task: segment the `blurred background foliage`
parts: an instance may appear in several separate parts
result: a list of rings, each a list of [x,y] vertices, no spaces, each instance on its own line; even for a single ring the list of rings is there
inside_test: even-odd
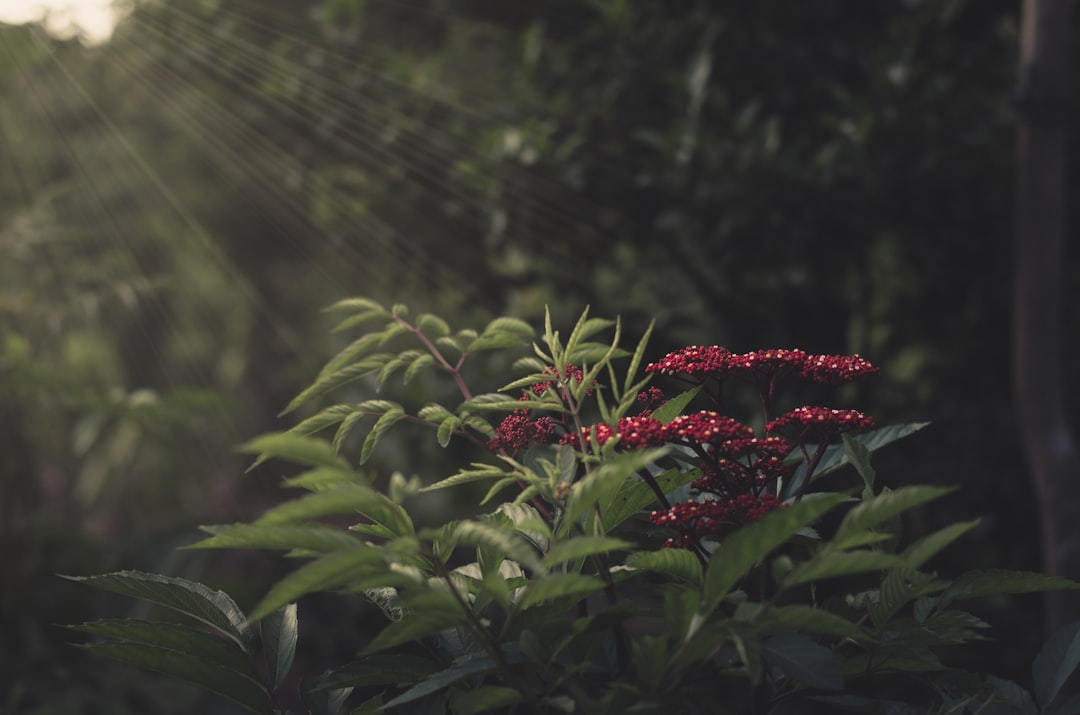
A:
[[[1040,568],[1034,500],[1024,468],[1009,388],[1009,304],[1014,127],[1009,97],[1015,75],[1019,4],[1002,0],[911,0],[889,3],[783,0],[768,3],[448,0],[138,0],[105,45],[55,39],[35,25],[0,27],[0,411],[0,531],[7,563],[0,598],[0,712],[193,712],[196,694],[84,658],[55,623],[73,623],[119,607],[67,586],[53,575],[138,567],[201,578],[257,596],[268,564],[238,560],[225,566],[173,551],[202,523],[244,518],[278,497],[274,471],[244,475],[232,445],[290,422],[274,417],[342,342],[319,309],[344,296],[361,294],[441,314],[462,328],[501,313],[537,320],[547,304],[563,323],[591,303],[594,315],[622,315],[634,337],[656,316],[653,357],[684,344],[721,343],[737,351],[776,346],[862,354],[883,367],[883,376],[846,396],[882,422],[931,420],[935,426],[881,461],[886,482],[960,483],[963,491],[912,531],[978,515],[983,525],[939,566]],[[1005,648],[957,657],[1022,682],[1040,639],[1039,602],[1021,599],[985,604]],[[378,469],[407,468],[433,480],[446,456],[414,446],[426,436],[402,435],[382,446]],[[327,655],[340,632],[311,630],[309,654]],[[438,399],[442,385],[410,385],[417,400]],[[509,378],[493,373],[476,377],[491,390]],[[1071,337],[1080,318],[1075,301],[1066,307]],[[1076,255],[1069,254],[1068,288],[1076,288]]]

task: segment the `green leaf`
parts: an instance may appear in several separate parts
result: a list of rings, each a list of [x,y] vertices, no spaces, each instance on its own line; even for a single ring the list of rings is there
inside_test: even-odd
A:
[[[533,579],[520,596],[517,603],[518,607],[524,609],[536,604],[555,599],[570,597],[580,599],[603,589],[605,585],[601,579],[595,576],[569,573],[550,573],[542,577]]]
[[[443,670],[432,674],[396,698],[385,704],[387,708],[409,703],[444,689],[453,684],[463,679],[495,671],[498,666],[492,658],[485,654],[469,654],[456,659],[451,666]],[[524,660],[521,655],[504,649],[504,658],[511,663],[518,663]]]
[[[392,354],[378,353],[367,357],[362,361],[348,365],[320,375],[313,384],[306,388],[286,406],[278,416],[287,414],[307,402],[348,383],[379,371],[386,363],[394,358]]]
[[[316,468],[282,481],[282,486],[301,488],[315,492],[334,488],[348,484],[362,484],[367,481],[367,477],[359,472],[334,468]]]
[[[465,350],[468,353],[473,353],[485,350],[509,348],[517,347],[528,344],[528,340],[524,339],[517,334],[506,332],[496,332],[494,333],[486,333],[476,338],[467,344]]]
[[[307,436],[340,422],[355,411],[356,407],[351,404],[342,403],[325,408],[311,417],[307,418],[287,431],[290,433]]]
[[[1069,677],[1080,665],[1080,622],[1076,622],[1062,628],[1051,635],[1033,662],[1032,669],[1036,699],[1045,708],[1054,700]]]
[[[432,314],[425,313],[418,316],[416,320],[416,327],[428,336],[442,337],[450,334],[451,330],[450,326],[441,318]]]
[[[943,609],[950,603],[956,600],[1005,594],[1013,594],[1059,590],[1073,590],[1080,588],[1080,584],[1065,578],[1038,573],[1006,570],[991,569],[968,572],[959,577],[940,597],[938,608]]]
[[[809,561],[796,566],[783,580],[782,587],[787,588],[799,584],[870,571],[877,571],[904,566],[906,562],[902,557],[878,551],[831,551],[827,550],[820,553]]]
[[[632,356],[631,361],[627,369],[623,387],[624,393],[637,392],[644,387],[644,383],[636,389],[632,390],[633,383],[636,375],[644,358],[644,354],[649,340],[654,329],[656,321],[653,319],[640,339]]]
[[[607,553],[632,546],[631,542],[611,537],[593,536],[581,536],[558,543],[543,557],[549,568],[559,564],[602,553]]]
[[[1012,707],[1012,712],[1006,715],[1039,715],[1039,709],[1031,695],[1026,689],[1014,682],[988,674],[986,678],[987,683],[993,686],[998,696]]]
[[[286,459],[298,463],[318,467],[326,467],[346,471],[350,466],[335,452],[330,444],[322,440],[285,432],[279,432],[262,435],[238,447],[238,451],[257,454],[258,458],[248,471],[268,459],[274,457]]]
[[[339,322],[331,331],[333,333],[341,332],[356,326],[377,320],[385,320],[391,318],[391,314],[383,310],[369,310],[348,317]]]
[[[874,484],[876,473],[870,462],[871,451],[865,445],[850,434],[841,434],[845,458],[852,464],[863,479],[865,484],[865,494],[869,496],[874,495]]]
[[[627,560],[627,565],[640,569],[661,573],[681,579],[697,586],[701,585],[703,573],[703,568],[698,557],[690,550],[678,548],[667,548],[652,552],[640,551],[632,553]]]
[[[325,308],[323,312],[343,312],[350,311],[354,312],[369,311],[385,311],[384,307],[375,301],[364,297],[352,297],[340,300]]]
[[[791,631],[800,631],[849,639],[861,643],[868,642],[869,636],[863,629],[842,616],[806,604],[794,604],[783,606],[769,606],[760,613],[754,621],[760,625],[781,627]]]
[[[407,616],[391,623],[376,636],[360,654],[370,655],[404,643],[415,641],[458,626],[464,621],[465,615],[461,606],[452,594],[447,591],[433,591],[417,593],[407,603]]]
[[[305,677],[301,682],[301,699],[311,715],[339,715],[346,699],[354,689],[350,687],[337,689],[311,689],[310,684],[314,681]],[[381,712],[381,708],[366,711],[369,712]],[[381,701],[381,695],[376,697]]]
[[[378,441],[387,430],[405,417],[404,409],[399,406],[396,406],[386,411],[375,423],[368,434],[363,444],[359,461],[360,464],[364,464],[370,457]]]
[[[451,476],[423,488],[419,491],[424,492],[437,490],[472,482],[503,478],[507,474],[501,467],[479,463],[473,463],[474,469],[464,469]]]
[[[245,651],[249,651],[250,634],[247,630],[243,613],[232,599],[222,591],[215,591],[200,583],[184,579],[136,571],[122,571],[101,575],[81,577],[66,576],[62,577],[108,591],[154,603],[186,615],[210,626],[233,640]]]
[[[454,415],[450,415],[441,422],[437,431],[437,439],[440,446],[445,448],[448,444],[454,431],[461,427],[462,421]]]
[[[762,652],[764,659],[779,669],[792,679],[806,686],[816,689],[838,691],[843,689],[843,657],[829,649],[804,636],[793,633],[781,632],[763,641]]]
[[[409,365],[403,376],[403,383],[407,385],[411,382],[420,370],[433,366],[435,363],[435,358],[431,354],[425,353],[414,359]]]
[[[318,524],[260,524],[239,523],[225,526],[206,527],[213,535],[209,538],[184,547],[186,549],[229,548],[251,548],[264,549],[303,550],[315,553],[323,553],[351,547],[361,543],[353,536],[339,528]]]
[[[635,514],[660,501],[651,486],[643,480],[628,480],[614,493],[610,501],[602,505],[602,518],[604,530],[609,532]],[[700,470],[690,469],[684,471],[674,468],[653,476],[654,480],[662,493],[667,494],[701,476]]]
[[[384,559],[382,550],[376,547],[359,546],[330,553],[306,564],[275,584],[255,608],[250,617],[251,622],[257,621],[309,593],[332,590],[346,586],[365,577],[384,575],[388,585],[396,585],[403,577],[391,573],[389,566]]]
[[[498,333],[496,332],[510,333],[526,340],[534,340],[536,333],[532,326],[528,323],[520,319],[509,317],[500,317],[491,321],[484,329],[484,334]]]
[[[366,687],[382,685],[398,685],[415,683],[436,672],[440,666],[437,662],[429,658],[400,653],[387,653],[351,663],[315,678],[308,689],[313,691],[351,687]]]
[[[830,494],[807,499],[771,512],[758,521],[743,527],[727,537],[713,553],[706,571],[702,605],[702,612],[707,614],[715,609],[730,590],[753,566],[770,552],[787,541],[801,528],[808,525],[847,498],[845,494]]]
[[[845,515],[833,539],[834,548],[842,548],[846,539],[860,537],[863,532],[898,516],[905,511],[955,491],[954,487],[909,486],[890,492],[886,492],[862,501]]]
[[[582,479],[573,484],[559,528],[560,533],[566,533],[572,524],[597,503],[603,504],[609,502],[625,481],[639,470],[647,468],[668,451],[664,448],[640,450],[618,454],[594,469]]]
[[[902,554],[908,566],[912,568],[918,568],[940,551],[978,524],[980,520],[975,520],[953,524],[921,538],[910,545]]]
[[[855,440],[868,449],[872,453],[887,445],[911,435],[929,425],[929,422],[888,426],[855,436]],[[844,444],[828,446],[810,481],[814,481],[848,464]],[[792,477],[785,482],[780,498],[785,501],[803,489],[806,479],[806,463],[800,463]]]
[[[653,411],[652,416],[655,419],[665,424],[680,416],[688,404],[695,398],[702,388],[701,386],[697,386],[670,399]]]
[[[261,715],[272,715],[269,696],[265,689],[234,671],[207,662],[196,656],[146,644],[123,642],[109,642],[80,646],[97,654],[123,663],[130,664],[189,682],[235,702],[251,712]]]
[[[295,522],[322,516],[359,513],[373,521],[389,528],[397,535],[408,535],[414,533],[411,521],[404,509],[381,493],[364,485],[348,484],[332,489],[306,495],[298,499],[283,503],[267,511],[254,523],[258,525],[281,524]]]
[[[483,547],[500,556],[512,560],[538,574],[546,573],[547,569],[530,545],[525,542],[517,532],[509,527],[501,528],[488,524],[472,521],[462,521],[454,524],[447,536],[447,546],[466,544]]]
[[[295,603],[290,603],[270,614],[260,622],[260,630],[268,671],[271,677],[272,687],[276,690],[283,684],[292,666],[295,654],[298,630],[297,607]]]
[[[238,677],[243,677],[262,687],[261,677],[254,666],[251,657],[232,642],[186,625],[163,622],[152,622],[130,619],[126,620],[101,620],[67,628],[93,635],[166,649],[192,656],[208,664],[234,671]]]
[[[420,419],[431,422],[440,422],[446,418],[453,415],[448,408],[436,403],[427,403],[418,411],[417,415]]]

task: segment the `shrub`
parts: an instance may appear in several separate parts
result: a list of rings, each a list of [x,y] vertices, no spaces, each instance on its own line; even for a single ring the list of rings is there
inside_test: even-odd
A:
[[[762,350],[739,355],[717,346],[684,348],[646,365],[647,332],[630,352],[622,349],[620,322],[583,316],[565,337],[548,322],[538,342],[530,325],[511,318],[494,319],[483,331],[454,331],[439,317],[352,298],[332,307],[346,314],[339,328],[378,324],[334,357],[288,412],[361,379],[381,390],[399,372],[406,384],[422,371],[440,372],[458,386],[460,404],[409,406],[383,398],[326,406],[285,432],[261,436],[242,447],[258,460],[285,459],[304,467],[283,484],[307,493],[274,507],[254,522],[214,526],[194,548],[279,550],[304,563],[283,578],[246,615],[227,594],[185,579],[128,571],[76,579],[188,615],[194,624],[101,620],[74,627],[98,638],[86,646],[97,653],[195,682],[257,713],[279,713],[298,638],[297,600],[325,590],[377,603],[387,618],[351,661],[302,681],[302,700],[311,713],[446,712],[596,713],[905,712],[1037,712],[1034,698],[1015,683],[949,666],[942,649],[984,639],[988,625],[962,605],[983,596],[1077,587],[1069,581],[1033,573],[976,570],[948,580],[925,566],[976,523],[956,523],[911,541],[903,538],[902,515],[952,490],[934,486],[883,487],[870,464],[871,453],[918,430],[923,424],[875,427],[872,418],[852,409],[784,404],[785,389],[800,380],[834,400],[840,385],[878,372],[859,356],[811,355],[798,350]],[[407,422],[431,429],[440,445],[463,439],[480,456],[428,485],[395,472],[385,481],[363,469],[387,431]],[[1056,635],[1034,664],[1035,695],[1044,712],[1075,712],[1059,691],[1076,664],[1077,626]],[[418,496],[449,488],[476,495],[474,515],[429,527],[415,522],[412,509]],[[462,369],[492,350],[520,354],[514,367],[526,374],[494,392],[473,393]],[[730,410],[748,395],[761,407],[751,426]]]

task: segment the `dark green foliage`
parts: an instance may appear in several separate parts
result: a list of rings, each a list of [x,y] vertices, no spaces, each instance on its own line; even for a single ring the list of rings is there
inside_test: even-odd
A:
[[[258,458],[296,462],[307,470],[285,481],[308,492],[270,509],[250,524],[208,527],[211,536],[193,547],[280,549],[304,563],[277,581],[245,618],[228,596],[191,581],[136,572],[121,572],[77,580],[173,609],[210,627],[210,634],[187,625],[138,621],[93,621],[74,628],[97,637],[85,648],[192,682],[260,713],[279,712],[300,632],[296,603],[318,592],[338,592],[339,604],[360,597],[378,604],[387,621],[368,641],[355,643],[356,657],[304,682],[301,698],[310,713],[446,712],[483,713],[745,712],[756,706],[801,712],[817,703],[852,712],[983,712],[1030,711],[1031,696],[1022,687],[949,664],[950,647],[984,640],[988,624],[956,604],[990,595],[1079,587],[1066,579],[1013,571],[972,571],[951,579],[924,568],[927,561],[970,529],[973,523],[952,524],[910,543],[904,536],[904,516],[954,490],[927,486],[886,487],[870,465],[870,454],[922,426],[876,429],[833,446],[790,447],[784,474],[797,475],[793,460],[804,454],[803,484],[786,504],[694,539],[683,548],[667,548],[640,517],[664,503],[703,506],[711,501],[686,501],[688,483],[719,467],[683,439],[694,415],[691,402],[711,392],[686,391],[653,414],[624,421],[636,400],[627,400],[619,385],[642,389],[640,347],[622,379],[613,362],[633,356],[619,349],[620,323],[582,317],[565,339],[550,323],[533,349],[545,367],[501,392],[473,396],[461,372],[471,347],[451,362],[434,338],[451,330],[432,315],[411,324],[404,309],[355,300],[336,307],[377,313],[421,347],[406,346],[385,364],[424,352],[464,398],[456,408],[375,400],[339,404],[287,432],[258,437],[242,447]],[[426,487],[395,473],[384,488],[359,468],[386,434],[409,423],[445,444],[446,433],[488,451],[488,457]],[[1033,665],[1037,712],[1070,713],[1074,701],[1057,696],[1080,660],[1075,626],[1052,637]],[[516,489],[514,499],[434,527],[417,528],[410,513],[417,495],[493,480],[485,502]],[[506,336],[484,350],[522,350],[531,333],[511,321],[496,321],[480,336]],[[330,434],[329,428],[353,415],[374,416],[357,451]],[[842,492],[810,492],[817,470],[836,471],[849,461],[857,469],[840,472],[856,487]],[[667,430],[664,447],[631,442],[648,423]],[[563,435],[560,445],[536,426],[554,416]],[[474,418],[502,417],[493,441]],[[363,351],[353,351],[335,371],[369,359]],[[611,343],[589,341],[608,330]],[[602,413],[607,421],[582,428]],[[509,398],[518,389],[529,399]]]

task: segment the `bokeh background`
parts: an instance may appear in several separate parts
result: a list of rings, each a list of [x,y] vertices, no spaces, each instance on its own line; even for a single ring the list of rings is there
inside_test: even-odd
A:
[[[178,685],[89,658],[57,624],[131,613],[131,607],[55,577],[136,567],[205,580],[250,605],[279,566],[250,555],[213,556],[174,549],[195,539],[197,524],[244,519],[279,498],[275,472],[245,474],[235,444],[295,421],[275,416],[348,336],[333,336],[322,308],[343,296],[364,295],[437,313],[463,328],[504,313],[537,322],[549,305],[557,321],[571,322],[587,303],[596,315],[621,315],[634,338],[656,317],[652,357],[684,344],[722,344],[739,351],[776,346],[863,354],[884,370],[849,397],[881,423],[929,420],[933,426],[879,456],[880,481],[961,485],[957,494],[906,525],[913,536],[955,520],[979,517],[982,525],[936,564],[944,575],[972,567],[1041,568],[1035,502],[1021,447],[1010,385],[1010,301],[1016,117],[1009,98],[1017,77],[1019,2],[1002,0],[780,1],[767,2],[580,0],[158,0],[121,4],[111,37],[58,36],[40,24],[0,25],[0,645],[0,713],[226,713],[229,708]],[[960,661],[1022,682],[1042,639],[1041,601],[1025,597],[983,603],[998,643],[954,656]],[[440,477],[440,460],[405,436],[380,447],[379,464]],[[311,662],[343,648],[341,623],[313,612],[300,656]],[[1077,255],[1066,251],[1065,354],[1076,355],[1080,323]],[[1076,372],[1063,388],[1076,406]]]

